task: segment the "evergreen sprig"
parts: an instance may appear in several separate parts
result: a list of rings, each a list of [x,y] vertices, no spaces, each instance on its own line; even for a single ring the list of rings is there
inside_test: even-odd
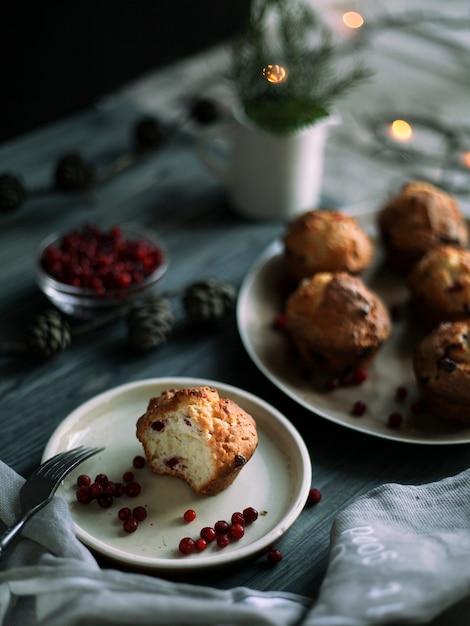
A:
[[[260,0],[254,5],[248,26],[234,42],[232,52],[232,75],[239,98],[246,114],[262,128],[275,133],[290,133],[328,116],[335,101],[361,82],[371,77],[371,71],[362,62],[355,63],[352,68],[340,71],[336,64],[336,52],[331,31],[321,22],[312,8],[302,0]],[[269,82],[263,74],[263,68],[274,64],[282,66],[287,72],[287,79],[278,83]]]

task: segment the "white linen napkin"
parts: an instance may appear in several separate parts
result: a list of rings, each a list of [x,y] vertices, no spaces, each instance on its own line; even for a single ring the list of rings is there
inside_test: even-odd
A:
[[[305,622],[305,626],[359,626],[407,624],[431,624],[435,626],[470,626],[470,470],[424,486],[382,485],[359,498],[339,514],[332,527],[331,536],[330,563],[316,605]]]
[[[155,577],[109,569],[101,570],[92,555],[76,538],[73,531],[73,524],[65,499],[57,497],[28,522],[19,541],[5,550],[0,563],[0,625],[5,626],[89,626],[117,625],[134,626],[142,624],[184,626],[200,625],[247,626],[293,626],[299,624],[312,601],[307,598],[287,593],[267,593],[240,587],[225,591],[207,587],[170,582]],[[18,493],[25,480],[0,460],[0,521],[0,531],[14,522],[19,512]]]
[[[225,591],[207,587],[170,582],[150,576],[100,568],[90,553],[74,536],[72,521],[65,501],[58,496],[26,525],[21,540],[5,552],[0,563],[0,624],[7,626],[137,625],[141,624],[225,626],[367,626],[410,624],[431,624],[435,626],[468,626],[470,622],[470,501],[468,494],[470,470],[453,477],[423,486],[384,485],[359,498],[339,515],[332,527],[329,567],[316,602],[295,594],[262,592],[242,587]],[[0,461],[0,518],[5,525],[13,523],[18,511],[17,494],[24,480]]]

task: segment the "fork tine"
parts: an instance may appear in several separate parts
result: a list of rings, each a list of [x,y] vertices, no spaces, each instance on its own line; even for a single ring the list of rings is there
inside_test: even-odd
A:
[[[69,473],[72,469],[85,460],[105,448],[87,448],[82,446],[56,455],[42,464],[37,471],[35,475],[55,481],[59,481]]]

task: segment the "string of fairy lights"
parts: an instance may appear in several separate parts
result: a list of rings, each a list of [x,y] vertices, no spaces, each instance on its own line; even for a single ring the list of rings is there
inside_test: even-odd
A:
[[[397,162],[405,162],[420,168],[421,177],[446,189],[450,192],[463,195],[470,194],[470,127],[466,127],[461,121],[451,124],[433,116],[409,111],[385,111],[375,118],[367,120],[370,132],[374,140],[374,155]],[[356,10],[346,10],[340,15],[341,25],[340,30],[344,37],[341,53],[347,55],[353,50],[358,51],[369,45],[374,35],[387,29],[419,29],[425,25],[433,25],[438,33],[439,27],[445,27],[447,31],[468,31],[470,24],[470,12],[463,15],[452,16],[427,10],[383,15],[377,18],[367,18]],[[462,53],[462,48],[449,46],[451,51]]]
[[[367,120],[368,129],[374,140],[372,148],[376,156],[401,163],[405,162],[420,168],[420,176],[454,193],[461,194],[470,194],[470,127],[465,127],[460,123],[452,125],[429,115],[391,111],[382,113],[379,117]],[[370,19],[355,10],[338,10],[333,19],[333,29],[343,41],[339,45],[338,55],[346,56],[365,48],[370,44],[374,35],[387,29],[418,29],[424,25],[444,26],[451,30],[468,30],[470,26],[470,15],[451,17],[430,11],[387,14]],[[270,83],[280,83],[288,80],[288,71],[282,65],[272,64],[263,68],[263,75]]]

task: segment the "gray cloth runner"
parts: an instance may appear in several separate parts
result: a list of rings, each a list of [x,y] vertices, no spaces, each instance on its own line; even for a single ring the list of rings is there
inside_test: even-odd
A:
[[[453,477],[424,486],[384,485],[359,498],[339,515],[332,527],[329,566],[316,603],[299,595],[275,592],[261,592],[241,587],[225,591],[207,587],[170,582],[155,577],[100,568],[91,554],[74,536],[72,521],[65,501],[58,497],[28,523],[20,540],[4,554],[0,564],[0,623],[6,626],[57,626],[121,624],[131,626],[142,624],[224,626],[368,626],[410,624],[431,624],[435,626],[470,626],[470,501],[468,494],[470,470]],[[0,461],[0,527],[13,523],[18,509],[18,492],[24,480]]]

